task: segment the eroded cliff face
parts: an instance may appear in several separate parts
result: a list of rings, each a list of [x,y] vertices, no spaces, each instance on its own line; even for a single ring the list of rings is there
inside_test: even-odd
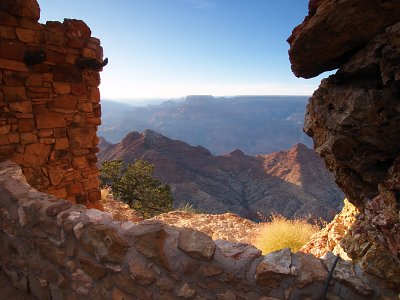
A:
[[[289,40],[291,47],[289,53],[295,75],[307,78],[315,76],[324,71],[339,67],[338,71],[327,79],[323,80],[318,90],[313,94],[308,105],[304,131],[313,138],[316,151],[323,157],[328,168],[334,173],[337,182],[349,199],[361,212],[357,220],[341,242],[344,249],[351,258],[359,262],[363,269],[386,280],[391,288],[400,289],[400,227],[399,214],[400,192],[400,25],[400,1],[372,1],[344,0],[342,1],[311,1],[310,14],[301,25],[296,28]]]

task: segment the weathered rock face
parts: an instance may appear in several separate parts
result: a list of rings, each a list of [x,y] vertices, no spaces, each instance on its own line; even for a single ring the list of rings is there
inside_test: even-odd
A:
[[[336,69],[349,59],[348,58],[362,47],[372,38],[381,33],[385,32],[386,28],[399,20],[400,8],[400,3],[396,0],[382,1],[384,0],[327,0],[323,1],[319,0],[310,0],[309,13],[301,25],[297,26],[288,40],[291,46],[289,53],[292,69],[295,75],[299,77],[309,78],[314,77],[325,71]]]
[[[311,77],[331,68],[340,67],[336,74],[322,81],[321,85],[311,98],[308,106],[304,129],[313,139],[316,151],[324,158],[329,169],[334,173],[337,182],[349,199],[361,211],[358,219],[341,242],[343,249],[353,259],[358,261],[364,270],[385,279],[389,287],[399,289],[400,251],[400,217],[399,213],[400,193],[399,177],[400,141],[400,25],[400,3],[396,1],[366,1],[348,0],[346,1],[321,1],[302,25],[295,30],[289,41],[292,47],[290,53],[294,71],[298,76]]]
[[[79,20],[65,19],[63,23],[57,22],[48,22],[44,25],[37,22],[40,16],[40,9],[36,0],[2,0],[0,4],[0,161],[8,157],[20,165],[30,184],[41,191],[78,203],[93,207],[100,207],[96,201],[100,199],[96,153],[98,140],[96,134],[97,127],[100,123],[100,96],[98,86],[100,82],[99,75],[103,55],[99,40],[92,37],[90,29],[84,22]]]

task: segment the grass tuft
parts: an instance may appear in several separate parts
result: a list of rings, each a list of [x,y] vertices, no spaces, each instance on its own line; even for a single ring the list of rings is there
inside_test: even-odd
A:
[[[296,252],[305,244],[310,240],[311,236],[320,230],[319,226],[307,223],[307,221],[303,219],[299,219],[289,220],[281,215],[273,214],[270,222],[266,223],[260,230],[258,235],[255,239],[254,244],[265,255],[271,252],[285,248],[291,248],[291,252]]]
[[[182,211],[190,213],[196,214],[200,213],[194,206],[193,204],[187,203],[181,203],[178,208],[175,209],[175,211]]]

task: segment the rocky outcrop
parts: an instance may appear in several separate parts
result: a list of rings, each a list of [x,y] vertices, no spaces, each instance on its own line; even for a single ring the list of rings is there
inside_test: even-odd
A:
[[[298,251],[312,254],[318,257],[322,257],[329,252],[331,252],[336,255],[340,255],[343,259],[348,259],[348,255],[343,249],[340,244],[341,240],[347,235],[350,229],[355,223],[360,212],[357,208],[346,199],[344,201],[344,206],[341,212],[328,224],[319,232],[312,236],[311,240]]]
[[[305,19],[302,24],[296,27],[288,40],[290,47],[289,54],[294,74],[299,77],[309,78],[314,77],[325,71],[335,69],[342,66],[355,53],[361,48],[370,40],[379,34],[384,33],[387,28],[395,23],[399,20],[400,8],[400,3],[396,0],[342,0],[338,1],[332,0],[310,0],[309,9],[309,14]]]
[[[100,123],[100,93],[98,87],[100,82],[98,66],[103,62],[103,51],[99,40],[91,36],[91,30],[82,20],[65,19],[63,23],[50,21],[45,24],[38,23],[40,9],[36,0],[2,0],[0,4],[0,161],[9,158],[20,165],[29,183],[39,190],[73,202],[93,207],[100,207],[98,201],[100,197],[96,152],[98,140],[96,133],[97,127]]]
[[[249,245],[221,240],[214,241],[206,234],[192,229],[171,226],[157,220],[149,220],[137,223],[113,221],[110,214],[71,203],[37,191],[27,184],[20,169],[16,164],[7,161],[0,163],[0,260],[1,270],[17,288],[40,299],[193,299],[201,300],[232,299],[321,299],[332,256],[324,260],[302,253],[291,253],[289,249],[285,249],[262,257],[260,251]],[[396,295],[384,288],[383,280],[355,270],[351,263],[340,262],[331,285],[330,293],[335,297],[346,299],[395,299]]]
[[[173,140],[151,130],[147,130],[142,133],[134,132],[127,135],[119,144],[110,146],[102,150],[99,154],[99,161],[121,159],[125,162],[132,162],[136,159],[143,159],[155,165],[155,177],[162,182],[171,186],[175,208],[187,203],[191,204],[198,210],[205,213],[224,213],[228,211],[250,219],[259,220],[257,212],[269,216],[273,211],[289,217],[301,216],[316,219],[321,217],[326,220],[331,220],[339,210],[344,196],[333,182],[332,175],[326,170],[321,159],[317,157],[313,151],[301,144],[295,145],[292,149],[255,157],[245,155],[242,151],[238,150],[223,156],[214,156],[206,149],[202,147],[193,147],[181,141]]]
[[[290,55],[294,71],[298,76],[311,77],[327,69],[340,67],[336,74],[323,81],[311,98],[308,106],[304,129],[313,138],[316,151],[323,157],[328,167],[334,174],[337,182],[349,199],[360,211],[360,215],[341,243],[344,249],[351,258],[360,262],[361,267],[368,272],[386,279],[389,287],[399,289],[400,251],[400,217],[399,213],[400,193],[399,176],[400,142],[400,22],[400,3],[396,1],[366,1],[348,0],[346,1],[320,1],[314,10],[301,26],[295,30],[289,41],[291,45]]]

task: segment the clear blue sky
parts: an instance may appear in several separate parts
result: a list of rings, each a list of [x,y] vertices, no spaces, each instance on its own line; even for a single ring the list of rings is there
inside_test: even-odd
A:
[[[92,35],[100,39],[104,48],[104,56],[109,58],[109,63],[102,73],[102,82],[101,86],[102,98],[114,100],[151,98],[159,97],[166,98],[184,96],[190,94],[211,94],[216,96],[251,95],[310,95],[320,82],[321,77],[310,80],[298,79],[291,73],[286,40],[294,26],[300,23],[307,13],[308,0],[117,0],[113,1],[97,0],[38,0],[41,8],[41,22],[66,18],[83,19],[92,30]]]

